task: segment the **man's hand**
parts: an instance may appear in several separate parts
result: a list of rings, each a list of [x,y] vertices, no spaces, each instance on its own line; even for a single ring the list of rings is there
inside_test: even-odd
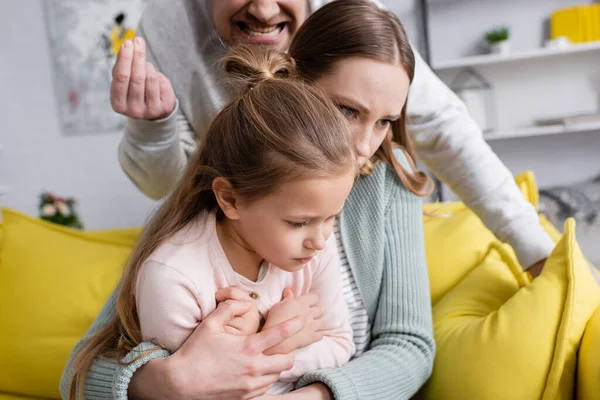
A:
[[[134,119],[154,120],[166,117],[174,111],[176,103],[176,97],[170,81],[165,75],[157,71],[154,66],[146,61],[146,47],[145,42],[141,37],[137,37],[133,40],[128,40],[123,42],[112,71],[112,80],[110,90],[110,97],[113,110],[118,113]]]

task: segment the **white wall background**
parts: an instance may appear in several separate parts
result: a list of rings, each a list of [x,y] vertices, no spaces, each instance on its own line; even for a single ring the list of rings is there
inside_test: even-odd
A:
[[[9,194],[0,196],[0,206],[13,207],[33,215],[37,214],[38,195],[43,189],[80,199],[79,211],[88,229],[141,225],[155,204],[140,193],[122,172],[117,159],[117,149],[121,133],[114,132],[67,136],[61,133],[58,119],[42,0],[0,1],[0,146],[0,185],[10,186]],[[516,69],[492,66],[481,72],[488,78],[502,83],[497,88],[500,122],[506,126],[530,125],[532,116],[542,117],[561,112],[598,109],[600,80],[597,55],[584,54],[566,58],[552,58],[553,63],[524,62]],[[491,26],[507,23],[512,27],[514,49],[527,49],[540,46],[545,30],[544,21],[553,9],[583,1],[570,0],[430,0],[430,48],[434,61],[449,60],[479,52],[478,43],[484,31]],[[581,180],[600,173],[600,133],[579,133],[560,136],[505,140],[491,145],[514,173],[533,168],[542,187]],[[417,0],[384,0],[387,6],[399,15],[413,43],[421,48],[420,13]]]
[[[0,196],[0,206],[14,208],[31,215],[37,215],[39,194],[45,189],[60,195],[77,197],[80,201],[78,210],[87,229],[135,226],[142,224],[155,204],[139,192],[123,173],[117,159],[117,148],[122,132],[102,132],[77,135],[64,135],[61,131],[57,109],[44,13],[43,0],[0,1],[0,147],[0,186],[9,186],[9,193]],[[411,37],[418,37],[414,17],[416,0],[389,1],[390,8],[400,14]]]
[[[122,132],[107,132],[65,136],[60,130],[52,76],[52,68],[42,4],[42,0],[0,1],[0,145],[4,146],[0,153],[0,185],[10,186],[8,194],[0,196],[0,206],[15,208],[31,215],[36,215],[40,191],[48,190],[60,195],[77,197],[80,201],[79,211],[86,228],[94,229],[100,228],[136,226],[142,224],[154,203],[141,194],[123,173],[117,159],[117,148]]]
[[[477,71],[493,85],[495,98],[498,129],[503,130],[532,126],[537,118],[558,117],[575,114],[600,112],[600,50],[593,53],[585,53],[475,67]],[[432,64],[487,52],[482,40],[486,31],[498,26],[507,25],[511,32],[511,47],[514,52],[539,48],[547,38],[549,28],[548,19],[554,10],[574,5],[593,3],[589,0],[428,0],[429,16],[430,45]],[[558,135],[508,139],[491,142],[492,147],[514,174],[527,169],[535,171],[540,187],[564,185],[587,179],[600,174],[600,132],[587,132]],[[457,73],[457,69],[438,73],[445,82],[450,83]]]

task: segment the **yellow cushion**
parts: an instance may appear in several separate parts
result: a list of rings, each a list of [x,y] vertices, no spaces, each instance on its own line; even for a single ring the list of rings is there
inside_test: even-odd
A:
[[[492,232],[488,230],[477,216],[462,203],[455,202],[443,204],[425,204],[424,231],[427,263],[429,274],[432,304],[436,304],[443,295],[463,279],[477,264],[495,238]]]
[[[598,308],[588,323],[581,344],[579,354],[577,373],[577,399],[586,400],[595,400],[600,399],[600,308]]]
[[[141,233],[142,229],[140,228],[124,228],[120,229],[101,230],[93,231],[87,231],[83,233],[89,237],[107,240],[127,245],[133,247],[137,241]]]
[[[429,272],[432,304],[436,304],[443,295],[462,280],[478,263],[486,252],[491,243],[496,240],[492,232],[487,229],[476,215],[461,202],[425,204],[424,229],[426,248],[426,255]],[[515,177],[515,182],[520,189],[525,199],[538,208],[538,191],[533,172],[524,172]],[[549,229],[554,229],[548,221],[547,223]]]
[[[586,323],[600,303],[600,289],[592,277],[588,264],[575,241],[575,225],[573,219],[565,223],[565,233],[548,259],[541,275],[532,282],[522,271],[508,246],[497,243],[492,244],[486,257],[470,274],[435,305],[433,313],[437,352],[432,377],[420,393],[420,397],[426,399],[544,399],[572,399],[574,390],[576,355]]]
[[[43,400],[43,398],[38,397],[22,396],[6,393],[1,393],[0,391],[0,400]]]
[[[56,398],[60,397],[58,390],[60,375],[74,344],[86,331],[120,278],[123,266],[131,250],[131,245],[100,238],[23,215],[15,211],[3,209],[4,226],[0,254],[2,262],[0,269],[0,361],[0,391],[35,396]]]

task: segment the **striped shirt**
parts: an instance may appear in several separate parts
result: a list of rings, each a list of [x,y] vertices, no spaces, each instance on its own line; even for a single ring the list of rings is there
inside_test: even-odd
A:
[[[364,353],[370,341],[371,335],[371,325],[368,319],[368,315],[349,264],[343,244],[339,221],[336,219],[334,226],[334,234],[336,239],[340,260],[341,275],[343,291],[343,296],[348,308],[349,314],[349,320],[353,333],[353,340],[355,344],[356,351],[353,357],[358,357]]]

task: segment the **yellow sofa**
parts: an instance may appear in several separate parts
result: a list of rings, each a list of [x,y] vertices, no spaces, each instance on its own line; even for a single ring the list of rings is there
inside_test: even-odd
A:
[[[600,340],[600,311],[595,314],[586,331],[581,333],[600,295],[590,284],[585,289],[594,293],[582,292],[582,278],[576,279],[575,274],[586,274],[586,270],[574,266],[579,259],[573,245],[573,237],[563,238],[552,265],[538,284],[521,271],[510,247],[500,245],[474,214],[461,203],[426,204],[424,216],[425,235],[438,353],[432,379],[417,396],[421,398],[466,398],[465,393],[487,399],[506,399],[504,388],[512,386],[536,387],[525,393],[532,398],[600,398]],[[78,232],[31,218],[10,210],[3,210],[3,222],[0,227],[0,400],[46,398],[57,398],[60,374],[72,347],[85,331],[120,278],[122,268],[141,229]],[[521,305],[513,307],[510,303],[523,303],[530,307],[554,294],[554,290],[563,294],[560,301],[553,302],[556,313],[546,319],[544,308],[530,310],[538,317],[534,328],[548,331],[538,345],[538,351],[549,353],[533,372],[525,365],[489,363],[498,379],[507,379],[497,371],[509,371],[523,378],[518,382],[495,382],[484,387],[463,387],[473,381],[462,376],[456,379],[447,373],[454,368],[465,368],[467,374],[487,373],[481,368],[468,368],[463,359],[469,351],[493,357],[506,360],[507,354],[520,359],[536,341],[520,342],[519,336],[533,334],[503,321],[526,321]],[[526,173],[516,178],[525,197],[537,207],[537,188],[532,174]],[[557,243],[562,235],[541,216],[541,221]],[[457,363],[450,348],[468,339]],[[569,256],[570,267],[562,274],[561,259]],[[584,354],[575,355],[580,346]],[[506,339],[513,334],[516,342]],[[563,285],[564,290],[552,285]]]

